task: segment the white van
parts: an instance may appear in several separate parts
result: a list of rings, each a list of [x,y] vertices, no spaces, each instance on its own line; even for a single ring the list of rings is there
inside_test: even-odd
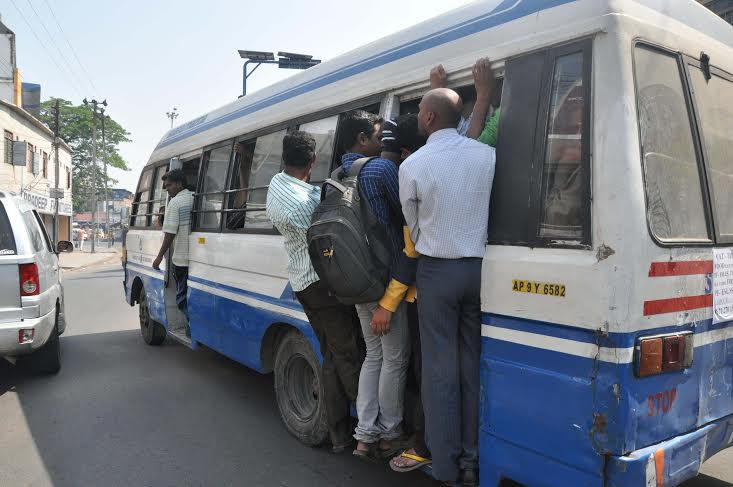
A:
[[[60,354],[59,337],[65,330],[63,289],[60,280],[58,252],[70,252],[74,248],[70,242],[60,241],[55,249],[37,212],[25,200],[0,192],[0,356],[27,365],[33,370],[40,373],[57,373],[60,369]]]

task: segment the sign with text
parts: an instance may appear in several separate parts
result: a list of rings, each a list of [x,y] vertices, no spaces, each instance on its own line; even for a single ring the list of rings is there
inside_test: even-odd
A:
[[[71,216],[72,212],[72,205],[63,201],[50,198],[47,196],[27,191],[23,193],[23,198],[36,208],[41,213],[54,214],[56,206],[56,202],[58,201],[60,215]]]
[[[713,280],[713,324],[733,320],[733,249],[713,249],[714,257]]]

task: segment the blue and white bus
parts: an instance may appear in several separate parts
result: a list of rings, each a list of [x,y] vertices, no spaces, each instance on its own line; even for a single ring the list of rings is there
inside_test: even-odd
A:
[[[344,112],[360,107],[389,117],[412,110],[427,89],[429,68],[442,62],[456,88],[470,84],[472,64],[487,55],[503,84],[496,171],[484,268],[481,381],[480,485],[493,486],[508,478],[529,486],[674,486],[696,475],[705,460],[733,443],[733,74],[733,29],[693,0],[494,0],[474,3],[347,53],[199,117],[165,134],[140,176],[126,242],[125,293],[128,304],[139,306],[144,341],[159,345],[167,335],[194,348],[204,345],[262,373],[273,372],[280,413],[289,431],[311,446],[326,440],[318,343],[288,283],[283,242],[264,213],[267,184],[280,169],[283,134],[298,128],[316,135],[319,161],[312,179],[322,182],[338,162],[339,119]],[[184,169],[196,194],[189,280],[190,339],[184,333],[171,276],[150,267],[161,243],[160,218],[165,201],[160,175],[174,166]]]

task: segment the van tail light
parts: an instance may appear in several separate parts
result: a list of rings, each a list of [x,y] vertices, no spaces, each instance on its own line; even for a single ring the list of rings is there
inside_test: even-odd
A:
[[[40,294],[40,283],[39,279],[38,268],[35,263],[28,264],[19,264],[20,286],[20,292],[21,296],[34,296]]]
[[[691,366],[694,353],[694,335],[690,333],[677,334],[642,338],[637,347],[637,376],[644,377],[669,372],[678,371]]]

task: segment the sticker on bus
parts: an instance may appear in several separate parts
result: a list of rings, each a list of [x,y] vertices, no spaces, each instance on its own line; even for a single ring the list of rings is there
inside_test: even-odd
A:
[[[566,297],[566,285],[540,282],[514,279],[513,282],[513,291],[516,292],[542,295],[558,297]]]

